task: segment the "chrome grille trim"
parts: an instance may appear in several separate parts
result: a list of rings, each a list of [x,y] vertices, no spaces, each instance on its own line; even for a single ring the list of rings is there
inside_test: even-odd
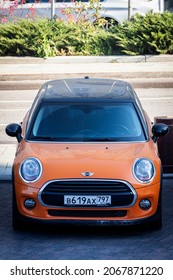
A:
[[[120,206],[110,206],[105,208],[127,208],[132,207],[135,203],[137,199],[137,194],[135,190],[131,185],[131,184],[127,182],[122,180],[104,179],[76,179],[72,178],[74,179],[63,179],[51,180],[45,183],[41,188],[38,193],[38,199],[41,205],[46,207],[53,208],[73,208],[73,206],[68,206],[70,207],[59,205],[61,206],[55,205],[53,205],[45,204],[42,199],[42,194],[45,189],[49,184],[58,182],[59,183],[66,183],[71,182],[76,183],[74,182],[80,183],[78,182],[86,183],[84,182],[91,183],[100,183],[98,182],[105,183],[113,183],[117,184],[118,183],[126,185],[129,188],[133,195],[133,200],[131,204]],[[90,210],[92,208],[97,208],[97,206],[90,206]],[[82,208],[84,208],[85,207],[81,205],[80,207],[79,206],[75,208]],[[81,187],[79,183],[79,188],[81,188],[80,190],[82,190],[82,188]],[[115,187],[116,189],[116,186]]]

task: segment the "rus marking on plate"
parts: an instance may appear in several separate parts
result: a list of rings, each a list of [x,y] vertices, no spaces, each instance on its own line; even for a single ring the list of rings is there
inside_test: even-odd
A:
[[[109,195],[65,195],[64,198],[64,205],[86,205],[91,206],[89,205],[106,206],[111,205],[111,196]]]

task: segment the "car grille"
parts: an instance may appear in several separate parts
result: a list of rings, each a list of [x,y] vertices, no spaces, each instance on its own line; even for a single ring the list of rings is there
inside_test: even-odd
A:
[[[77,196],[92,195],[111,195],[111,203],[110,207],[126,207],[130,206],[134,204],[136,200],[136,193],[132,186],[128,183],[123,181],[107,180],[93,180],[87,179],[79,180],[67,180],[51,181],[42,187],[39,193],[39,199],[40,203],[47,206],[58,207],[68,207],[64,203],[64,195],[73,195]],[[85,207],[92,207],[87,205],[85,206],[82,205],[82,208]],[[76,208],[81,206],[74,206]],[[96,207],[102,207],[100,206],[93,206]]]

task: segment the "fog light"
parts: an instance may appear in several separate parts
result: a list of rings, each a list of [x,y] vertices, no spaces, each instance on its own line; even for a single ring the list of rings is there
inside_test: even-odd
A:
[[[142,210],[148,210],[151,206],[151,204],[150,200],[146,199],[142,199],[139,204],[139,205]]]
[[[36,203],[33,199],[29,198],[30,199],[26,199],[24,202],[24,204],[25,208],[29,209],[33,209],[36,205]]]

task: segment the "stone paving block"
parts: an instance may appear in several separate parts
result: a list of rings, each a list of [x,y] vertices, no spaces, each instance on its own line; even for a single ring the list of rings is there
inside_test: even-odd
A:
[[[0,180],[11,180],[12,168],[13,162],[15,155],[16,145],[14,144],[2,144],[4,145],[0,145]]]

